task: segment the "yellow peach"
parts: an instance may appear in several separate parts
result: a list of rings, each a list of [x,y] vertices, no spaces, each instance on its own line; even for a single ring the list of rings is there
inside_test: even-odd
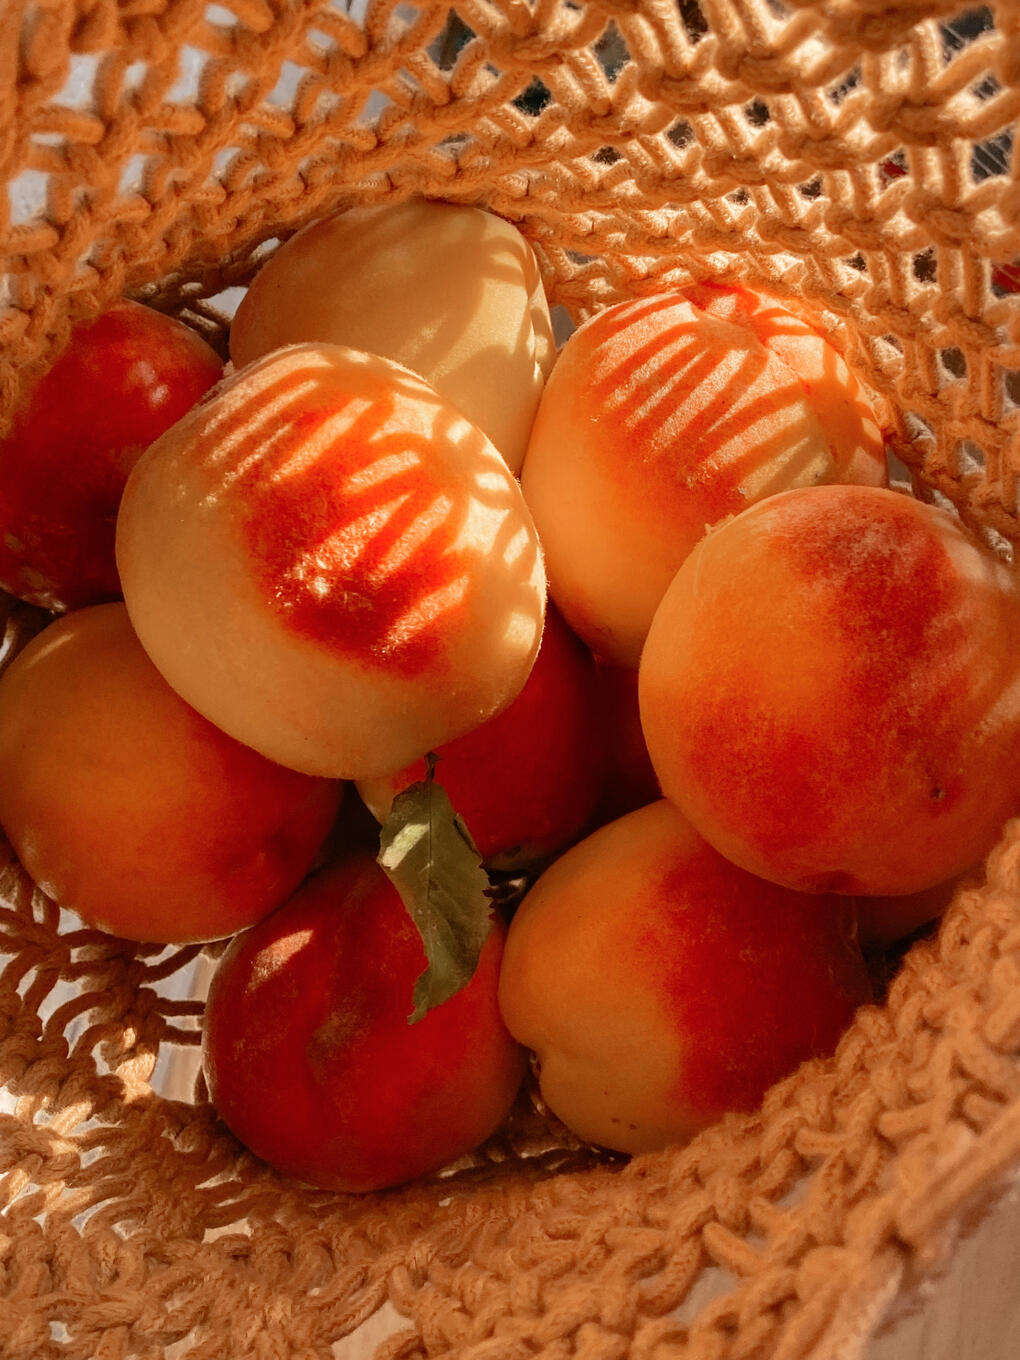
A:
[[[515,473],[520,468],[538,400],[555,355],[551,323],[535,256],[525,238],[508,222],[474,207],[414,199],[401,204],[358,207],[308,226],[280,247],[258,273],[237,311],[230,337],[232,359],[240,367],[280,346],[306,341],[330,342],[392,358],[420,374],[488,436]]]
[[[281,350],[244,369],[151,446],[131,473],[118,521],[117,556],[127,607],[144,648],[175,690],[224,731],[283,764],[311,774],[359,779],[389,773],[486,720],[512,702],[526,680],[540,642],[546,586],[538,540],[517,483],[489,441],[421,379],[394,362],[334,346],[306,345]]]
[[[511,923],[500,976],[499,1001],[508,1029],[539,1056],[541,1093],[555,1114],[585,1140],[627,1152],[648,1151],[683,1140],[727,1112],[753,1110],[769,1087],[809,1057],[830,1054],[857,1007],[871,998],[867,975],[854,935],[854,910],[841,898],[804,895],[755,878],[716,854],[672,805],[662,799],[607,825],[564,854],[536,881]]]
[[[783,488],[837,481],[885,483],[885,452],[878,425],[855,377],[829,342],[806,322],[758,293],[704,288],[621,303],[596,315],[569,338],[543,393],[522,471],[522,487],[543,542],[552,597],[576,632],[604,659],[635,668],[652,616],[675,573],[708,526]]]

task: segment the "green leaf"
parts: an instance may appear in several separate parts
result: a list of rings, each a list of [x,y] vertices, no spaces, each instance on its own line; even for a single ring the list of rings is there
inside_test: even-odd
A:
[[[428,1011],[456,994],[473,976],[480,952],[491,929],[492,911],[489,881],[463,819],[455,813],[447,793],[434,779],[434,758],[430,758],[427,776],[397,795],[381,831],[378,862],[398,891],[422,939],[428,966],[416,981],[409,1024],[421,1020]]]

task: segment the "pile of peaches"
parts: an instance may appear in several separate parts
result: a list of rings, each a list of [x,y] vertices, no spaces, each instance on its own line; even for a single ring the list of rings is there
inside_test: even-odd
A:
[[[708,282],[606,307],[557,348],[534,254],[513,226],[476,208],[418,201],[352,210],[298,232],[258,272],[231,325],[229,368],[181,323],[127,300],[75,330],[64,354],[24,397],[0,449],[0,586],[55,615],[0,675],[0,825],[37,885],[91,926],[134,940],[171,943],[234,938],[221,956],[207,1001],[202,1051],[210,1096],[226,1124],[252,1151],[284,1172],[327,1189],[380,1189],[442,1167],[486,1139],[509,1114],[531,1049],[547,1106],[585,1141],[630,1153],[681,1141],[727,1112],[754,1109],[767,1087],[810,1057],[830,1054],[870,988],[861,943],[884,944],[930,920],[1020,807],[1020,603],[1015,575],[949,513],[888,488],[885,444],[870,398],[808,309],[757,290]],[[500,907],[507,881],[522,888],[510,920]]]

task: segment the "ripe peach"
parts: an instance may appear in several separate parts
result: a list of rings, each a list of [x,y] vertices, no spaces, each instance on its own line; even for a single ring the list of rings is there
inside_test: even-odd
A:
[[[495,922],[471,982],[413,1026],[408,1023],[415,980],[426,962],[421,941],[396,891],[370,855],[355,855],[315,875],[283,908],[232,942],[213,977],[206,1010],[202,1050],[210,1096],[225,1124],[258,1156],[285,1173],[327,1189],[368,1192],[421,1176],[466,1153],[495,1131],[509,1111],[523,1075],[523,1053],[508,1035],[497,1010],[496,989],[505,928]]]
[[[682,567],[655,616],[640,666],[640,705],[646,739],[663,791],[719,851],[753,873],[796,888],[879,895],[915,893],[965,870],[988,852],[1003,821],[1020,806],[1020,595],[1015,577],[948,513],[880,488],[831,486],[782,493],[742,513],[704,539]]]
[[[54,611],[120,598],[120,586],[113,552],[117,509],[127,476],[142,451],[189,409],[221,376],[222,362],[202,338],[180,322],[126,299],[73,330],[69,345],[39,382],[25,395],[0,446],[0,586],[27,601]]]
[[[542,387],[556,357],[552,329],[536,260],[529,244],[511,224],[479,208],[412,199],[401,204],[360,207],[310,225],[280,247],[259,272],[238,308],[230,338],[232,359],[239,367],[283,345],[306,341],[326,341],[392,358],[422,376],[487,435],[515,473],[519,471]]]
[[[626,1152],[649,1151],[686,1138],[727,1112],[755,1109],[767,1088],[806,1059],[831,1053],[857,1006],[871,998],[866,969],[853,938],[853,909],[841,899],[802,895],[755,878],[716,854],[668,801],[660,800],[602,828],[556,861],[531,889],[511,923],[500,979],[499,1004],[510,1032],[539,1055],[541,1092],[553,1111],[582,1138]]]
[[[597,686],[600,700],[602,739],[605,767],[602,792],[595,813],[595,825],[602,825],[661,798],[661,792],[648,752],[640,720],[637,670],[600,661],[597,665]]]
[[[0,677],[0,823],[29,875],[61,905],[75,910],[88,924],[131,939],[170,943],[221,938],[255,921],[285,900],[309,870],[336,816],[342,786],[285,770],[223,734],[179,699],[161,678],[136,640],[122,603],[88,607],[63,617],[35,638]]]
[[[274,760],[311,774],[360,779],[388,773],[488,719],[511,702],[524,684],[539,646],[545,603],[545,581],[538,541],[517,482],[487,439],[421,379],[389,360],[333,346],[305,345],[278,351],[237,374],[149,449],[129,478],[118,523],[117,553],[128,609],[143,645],[174,689],[211,721]]]
[[[858,382],[829,342],[804,320],[762,295],[742,290],[701,289],[621,303],[594,316],[567,340],[542,397],[522,470],[522,488],[543,541],[552,597],[570,624],[599,656],[635,668],[652,616],[676,571],[709,525],[783,488],[836,481],[885,484],[886,466],[881,432]]]
[[[508,871],[532,868],[570,844],[586,829],[603,782],[602,730],[597,702],[595,668],[591,655],[550,606],[540,649],[528,679],[515,701],[497,717],[437,750],[436,778],[464,820],[484,862],[492,869]],[[380,821],[385,820],[395,794],[426,775],[424,759],[388,777],[358,783],[362,798]]]
[[[893,896],[864,896],[853,899],[857,914],[859,936],[862,947],[866,950],[888,947],[941,917],[949,906],[962,879],[958,876],[916,893]]]

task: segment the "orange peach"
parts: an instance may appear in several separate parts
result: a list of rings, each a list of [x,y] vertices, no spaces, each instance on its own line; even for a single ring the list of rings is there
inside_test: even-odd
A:
[[[59,619],[33,640],[0,677],[0,823],[29,875],[62,906],[73,909],[90,925],[136,940],[172,943],[225,937],[259,919],[288,897],[311,868],[337,814],[342,786],[287,770],[229,738],[182,702],[164,682],[135,638],[122,603],[88,607]]]
[[[551,323],[535,256],[526,240],[510,223],[474,207],[414,199],[403,203],[359,207],[308,226],[279,248],[261,269],[238,308],[230,339],[232,359],[240,367],[281,346],[304,341],[324,341],[387,356],[421,375],[488,436],[515,473],[520,469],[539,396],[555,357]]]
[[[1020,807],[1020,591],[1015,576],[946,512],[880,488],[834,486],[784,492],[742,513],[709,535],[685,562],[658,609],[642,657],[639,686],[643,728],[662,789],[719,851],[754,874],[800,889],[878,895],[917,893],[970,867],[990,849],[1004,820]]]
[[[255,1154],[283,1172],[329,1190],[368,1191],[400,1183],[433,1171],[467,1152],[496,1130],[508,1113],[523,1076],[523,1055],[500,1020],[495,994],[505,929],[495,922],[470,983],[410,1026],[414,982],[426,964],[422,943],[396,891],[370,855],[356,855],[317,874],[283,908],[232,942],[213,977],[205,1014],[203,1056],[211,1099],[224,1122]]]
[[[533,868],[571,843],[586,829],[603,782],[603,736],[592,656],[552,608],[548,608],[541,647],[526,684],[514,702],[497,717],[434,752],[439,758],[435,776],[464,820],[484,862],[493,870],[512,871]],[[426,775],[424,759],[391,776],[357,784],[362,798],[381,822],[388,814],[395,794]]]
[[[388,773],[492,717],[517,697],[540,644],[546,583],[535,530],[515,479],[487,439],[421,379],[391,361],[334,346],[306,345],[278,351],[237,374],[147,451],[130,477],[118,521],[117,555],[127,606],[142,643],[173,689],[226,732],[285,765],[313,774],[360,779]]]
[[[862,946],[866,950],[886,948],[939,919],[950,905],[957,889],[970,875],[965,874],[916,893],[894,896],[863,896],[854,899],[857,915],[859,936]]]
[[[552,597],[576,632],[603,658],[635,668],[655,609],[680,565],[710,525],[784,488],[834,482],[886,483],[884,444],[873,412],[854,374],[819,331],[772,299],[747,290],[703,288],[621,303],[594,316],[569,338],[543,393],[522,471],[522,487],[543,542]]]
[[[799,894],[755,878],[720,857],[664,799],[607,825],[557,859],[529,892],[511,923],[500,979],[500,1007],[510,1032],[539,1056],[541,1093],[555,1114],[587,1141],[633,1154],[684,1140],[728,1111],[752,1111],[770,1086],[808,1058],[831,1054],[857,1006],[871,999],[868,978],[854,935],[853,908],[841,899]]]
[[[118,505],[129,471],[145,448],[188,410],[221,376],[223,365],[204,339],[175,319],[125,299],[73,330],[67,347],[44,376],[23,397],[10,430],[0,444],[0,585],[23,599],[51,610],[73,608],[119,598],[120,590],[114,555],[115,523]]]

